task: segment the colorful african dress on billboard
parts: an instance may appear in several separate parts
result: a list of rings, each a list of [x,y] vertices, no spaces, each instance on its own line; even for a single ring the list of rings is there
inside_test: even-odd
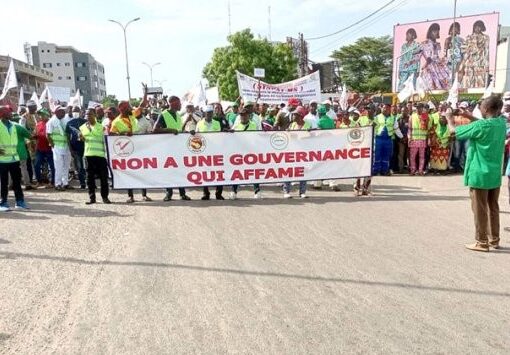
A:
[[[450,71],[447,65],[445,58],[440,58],[439,54],[441,51],[441,44],[429,39],[422,43],[422,54],[426,61],[426,63],[423,68],[421,76],[429,90],[444,90],[449,88],[450,78]]]

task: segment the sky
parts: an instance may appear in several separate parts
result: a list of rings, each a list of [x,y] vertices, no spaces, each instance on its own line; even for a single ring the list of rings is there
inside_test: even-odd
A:
[[[129,0],[121,1],[87,0],[6,0],[2,5],[2,33],[0,43],[0,54],[24,60],[23,43],[28,42],[33,45],[40,41],[72,46],[81,51],[90,53],[105,66],[107,93],[115,95],[119,98],[128,98],[123,37],[121,26],[108,21],[112,19],[125,23],[134,18],[141,17],[139,21],[130,24],[127,29],[128,49],[132,97],[141,96],[141,82],[150,83],[150,70],[141,62],[161,64],[153,68],[154,85],[160,80],[166,93],[181,96],[200,81],[203,67],[211,58],[214,48],[227,45],[229,31],[228,0]],[[339,30],[366,16],[388,1],[358,0],[353,1],[339,0],[230,0],[231,28],[232,33],[249,27],[256,36],[269,37],[274,41],[285,41],[286,37],[297,37],[300,32],[304,34],[305,39],[325,35]],[[391,5],[361,24],[339,34],[319,40],[309,41],[309,59],[316,62],[327,61],[333,50],[354,42],[362,36],[392,35],[394,24],[452,17],[454,0],[395,0]],[[457,15],[469,15],[496,11],[500,13],[500,25],[510,26],[510,0],[457,0]],[[271,31],[269,31],[268,11],[271,7]]]

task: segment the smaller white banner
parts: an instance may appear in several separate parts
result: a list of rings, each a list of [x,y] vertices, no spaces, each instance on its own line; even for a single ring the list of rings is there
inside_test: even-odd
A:
[[[319,102],[321,99],[321,88],[319,71],[292,81],[279,84],[269,84],[241,73],[237,71],[237,77],[240,96],[245,100],[256,101],[272,104],[279,104],[283,102],[287,102],[289,98],[295,97],[301,100],[305,103],[315,100]]]

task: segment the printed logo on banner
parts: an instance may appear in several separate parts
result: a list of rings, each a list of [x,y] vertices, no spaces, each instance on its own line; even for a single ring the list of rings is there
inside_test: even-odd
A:
[[[287,134],[288,133],[280,132],[276,132],[278,133],[273,133],[270,137],[270,143],[273,148],[277,150],[281,150],[286,149],[289,143],[289,138]]]
[[[134,145],[130,138],[125,137],[121,137],[121,138],[116,139],[113,145],[113,148],[116,155],[122,157],[126,157],[131,155],[134,151]]]
[[[187,146],[190,151],[194,153],[199,153],[203,152],[206,148],[207,144],[206,145],[206,140],[203,136],[199,135],[193,135],[189,137],[187,142]]]
[[[364,132],[360,129],[352,129],[349,133],[348,135],[348,139],[349,143],[355,146],[360,144],[363,143],[364,139]]]

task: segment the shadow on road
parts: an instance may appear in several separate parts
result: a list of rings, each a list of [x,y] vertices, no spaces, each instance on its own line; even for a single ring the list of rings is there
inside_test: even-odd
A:
[[[342,278],[292,274],[285,273],[232,269],[179,264],[146,262],[132,261],[88,260],[70,257],[31,254],[29,253],[4,252],[0,251],[0,255],[5,259],[9,259],[24,258],[55,261],[82,265],[103,266],[130,266],[153,267],[171,269],[176,269],[237,275],[290,279],[311,281],[314,282],[327,282],[379,287],[388,287],[415,290],[445,292],[480,295],[499,297],[510,297],[510,292],[502,292],[455,288],[435,286],[417,285],[394,282],[372,281]],[[510,248],[503,248],[493,253],[510,253]]]

